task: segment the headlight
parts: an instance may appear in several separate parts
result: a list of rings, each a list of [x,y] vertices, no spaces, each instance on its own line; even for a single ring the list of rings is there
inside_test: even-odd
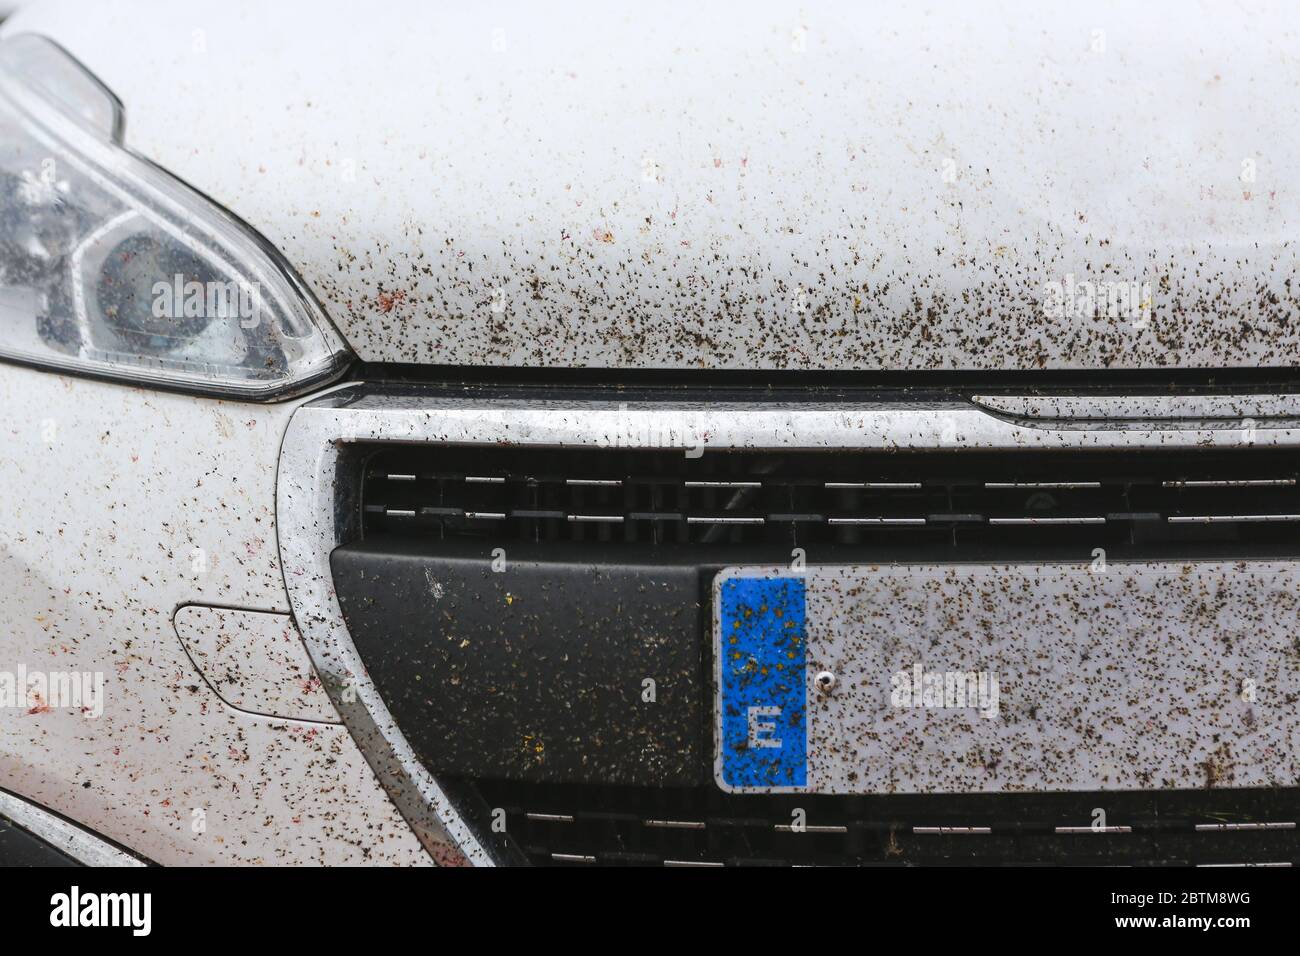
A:
[[[316,301],[280,256],[244,223],[123,147],[121,109],[115,98],[57,46],[39,37],[20,35],[0,43],[0,358],[132,381],[232,397],[270,399],[326,379],[342,370],[347,351]]]

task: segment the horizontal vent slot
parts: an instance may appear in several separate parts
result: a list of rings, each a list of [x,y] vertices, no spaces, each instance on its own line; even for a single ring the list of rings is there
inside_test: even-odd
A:
[[[1294,865],[1300,857],[1300,792],[1294,789],[1080,794],[1002,794],[909,796],[729,795],[707,785],[688,790],[477,782],[479,804],[505,811],[507,840],[534,864],[745,865],[941,864],[1030,865]],[[792,826],[795,808],[803,811],[801,827]],[[1104,823],[1094,812],[1105,808]]]
[[[700,544],[800,547],[909,543],[953,547],[1000,543],[1138,544],[1187,541],[1293,541],[1300,525],[1300,494],[1295,453],[1268,449],[1209,450],[1174,453],[914,453],[711,451],[692,459],[679,450],[557,449],[392,446],[378,449],[366,460],[362,503],[364,532],[428,538],[474,537],[505,543],[513,540],[586,542],[646,546]]]

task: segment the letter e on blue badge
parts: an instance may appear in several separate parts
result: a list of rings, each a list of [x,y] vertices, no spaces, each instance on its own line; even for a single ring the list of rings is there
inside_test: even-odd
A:
[[[807,764],[805,591],[803,578],[735,577],[721,581],[718,596],[720,747],[720,783],[731,789],[800,788],[806,786]]]

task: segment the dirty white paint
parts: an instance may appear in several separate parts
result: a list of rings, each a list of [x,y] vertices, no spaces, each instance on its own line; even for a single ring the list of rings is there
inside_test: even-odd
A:
[[[1300,17],[1294,4],[989,2],[928,5],[758,2],[658,4],[654,10],[585,0],[563,4],[481,3],[447,8],[408,0],[366,8],[324,0],[305,18],[295,6],[209,0],[189,4],[101,2],[90,8],[49,0],[4,26],[50,33],[90,66],[126,103],[128,143],[250,220],[300,269],[362,359],[389,361],[541,367],[801,369],[987,369],[1294,366],[1300,362],[1300,291],[1296,287],[1300,194],[1292,180],[1300,158]],[[1149,287],[1133,315],[1095,315],[1097,296]]]
[[[190,605],[178,609],[174,619],[175,627],[192,661],[221,699],[234,708],[256,714],[296,720],[339,723],[338,716],[323,689],[290,616],[286,615]]]
[[[384,793],[344,727],[255,716],[223,704],[193,666],[171,622],[178,607],[195,602],[289,612],[276,544],[275,483],[277,453],[291,407],[225,403],[64,377],[7,365],[0,368],[1,442],[0,485],[5,503],[0,555],[0,669],[102,672],[105,710],[97,720],[66,709],[0,708],[0,777],[6,788],[160,863],[428,863],[427,855]]]

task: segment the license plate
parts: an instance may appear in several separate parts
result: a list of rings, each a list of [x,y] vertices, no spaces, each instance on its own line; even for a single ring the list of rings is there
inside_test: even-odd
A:
[[[1101,559],[1083,564],[917,565],[725,569],[713,580],[716,707],[715,782],[729,792],[932,793],[1178,789],[1296,785],[1300,772],[1300,563],[1288,561],[1107,563]]]

